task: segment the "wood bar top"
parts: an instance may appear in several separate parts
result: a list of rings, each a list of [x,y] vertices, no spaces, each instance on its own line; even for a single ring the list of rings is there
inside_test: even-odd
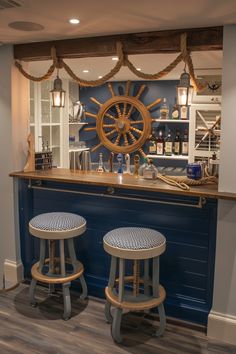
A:
[[[67,169],[55,168],[53,170],[29,172],[12,172],[9,176],[25,179],[39,180],[54,181],[58,182],[91,185],[103,186],[126,189],[139,190],[143,191],[165,193],[170,194],[211,198],[232,200],[236,200],[236,193],[220,192],[219,193],[217,185],[192,186],[188,192],[177,187],[173,187],[159,180],[147,180],[140,178],[135,178],[134,176],[123,174],[122,181],[116,173],[101,173],[93,171],[75,171]]]

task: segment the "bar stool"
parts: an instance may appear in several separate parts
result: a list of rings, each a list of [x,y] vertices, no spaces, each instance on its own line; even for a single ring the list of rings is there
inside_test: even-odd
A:
[[[115,229],[109,232],[104,236],[103,241],[104,250],[112,256],[109,280],[108,286],[105,289],[106,302],[105,309],[105,316],[108,322],[111,323],[111,333],[114,341],[118,343],[122,343],[122,338],[120,334],[121,319],[123,310],[142,311],[157,307],[158,308],[160,323],[159,330],[155,333],[158,337],[163,334],[166,324],[166,320],[163,302],[166,296],[165,289],[159,283],[159,256],[165,251],[166,245],[166,239],[162,234],[152,229],[133,227]],[[133,263],[133,275],[125,276],[125,261],[130,259]],[[140,260],[144,262],[143,277],[140,277]],[[132,292],[125,290],[125,283],[132,283]],[[116,280],[116,271],[117,261],[119,261],[119,276]],[[152,260],[152,276],[149,275],[149,261]],[[111,306],[115,306],[114,317],[111,316]],[[140,284],[143,284],[141,292]]]
[[[82,293],[80,298],[85,299],[87,296],[87,286],[83,275],[84,269],[83,265],[77,260],[75,251],[73,238],[83,234],[86,229],[86,220],[82,217],[76,214],[60,212],[52,212],[38,215],[30,220],[29,225],[29,230],[32,235],[40,239],[40,257],[39,262],[35,263],[31,269],[32,279],[30,287],[30,302],[32,306],[37,306],[37,303],[35,299],[35,290],[37,282],[38,281],[46,283],[53,288],[55,284],[62,284],[64,307],[63,319],[68,320],[71,316],[71,304],[69,288],[72,280],[79,278],[82,286]],[[67,241],[69,259],[65,259],[65,241]],[[56,241],[59,241],[59,257],[55,257],[56,251]],[[46,258],[46,242],[49,241],[49,258]],[[67,263],[72,264],[72,269],[68,269]]]

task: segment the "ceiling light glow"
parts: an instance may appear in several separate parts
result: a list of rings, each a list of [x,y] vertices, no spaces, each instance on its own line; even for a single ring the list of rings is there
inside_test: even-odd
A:
[[[114,61],[118,61],[120,59],[117,57],[112,57],[113,62]]]
[[[79,24],[80,22],[80,20],[76,18],[73,18],[69,20],[69,23],[72,24]]]
[[[89,70],[85,69],[84,68],[83,73],[89,73]]]
[[[136,68],[137,71],[141,71],[141,68]]]

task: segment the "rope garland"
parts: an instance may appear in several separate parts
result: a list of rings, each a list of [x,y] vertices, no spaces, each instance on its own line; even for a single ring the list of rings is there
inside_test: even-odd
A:
[[[82,87],[95,87],[104,84],[116,74],[118,73],[122,66],[127,66],[131,72],[140,78],[148,80],[157,80],[165,76],[173,70],[182,60],[188,67],[190,76],[193,82],[194,87],[197,91],[201,91],[205,86],[203,86],[198,83],[194,73],[194,69],[192,61],[191,54],[187,49],[187,37],[186,33],[183,33],[180,38],[180,46],[181,52],[174,61],[158,73],[151,74],[145,73],[138,71],[128,58],[128,56],[124,54],[121,42],[117,42],[116,46],[117,54],[119,59],[113,69],[101,78],[97,80],[85,80],[78,77],[65,62],[62,58],[57,58],[55,47],[52,47],[51,52],[53,63],[49,68],[46,74],[40,77],[35,77],[27,73],[23,68],[21,64],[17,61],[14,63],[19,70],[27,79],[38,82],[49,79],[54,72],[55,68],[59,69],[64,68],[68,75]]]

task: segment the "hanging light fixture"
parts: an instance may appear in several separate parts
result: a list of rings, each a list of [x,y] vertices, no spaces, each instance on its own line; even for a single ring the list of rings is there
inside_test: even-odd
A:
[[[177,87],[177,104],[181,106],[187,106],[191,104],[193,91],[193,86],[191,86],[190,81],[190,77],[189,73],[186,72],[185,67],[183,72],[180,77],[180,81]]]
[[[62,80],[59,78],[58,73],[59,70],[57,70],[57,76],[53,84],[53,89],[49,92],[51,92],[52,102],[52,107],[64,107],[65,105],[65,90],[63,90],[62,85]]]

